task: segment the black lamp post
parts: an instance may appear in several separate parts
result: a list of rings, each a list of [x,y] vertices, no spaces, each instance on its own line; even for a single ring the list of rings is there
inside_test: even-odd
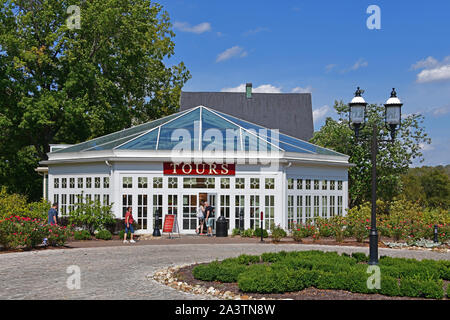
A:
[[[377,125],[374,121],[372,125],[371,150],[372,177],[371,186],[371,196],[372,200],[371,207],[371,228],[369,238],[370,242],[369,265],[374,265],[378,264],[378,233],[376,227],[376,157],[378,149],[377,131]],[[385,104],[385,123],[386,127],[390,132],[391,136],[391,140],[380,140],[380,142],[393,142],[397,131],[401,124],[401,110],[402,104],[396,95],[395,88],[393,89],[390,97]],[[354,130],[357,141],[359,140],[359,131],[365,126],[366,120],[366,108],[367,104],[361,95],[365,92],[358,87],[355,96],[349,104],[350,109],[349,116],[349,125]]]

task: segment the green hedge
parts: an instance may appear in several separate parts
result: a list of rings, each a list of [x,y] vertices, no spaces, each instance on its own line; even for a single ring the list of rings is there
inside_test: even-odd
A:
[[[99,230],[95,236],[98,239],[106,240],[110,240],[112,239],[112,235],[110,231],[106,230]]]
[[[77,240],[89,240],[91,239],[91,235],[89,231],[85,230],[80,230],[82,231],[75,231],[74,234],[74,239]]]
[[[350,256],[345,254],[340,255],[335,252],[307,251],[299,252],[288,252],[283,251],[276,253],[264,253],[260,256],[254,255],[242,255],[238,257],[226,259],[221,262],[215,261],[209,264],[196,266],[192,271],[195,278],[206,281],[237,282],[239,287],[243,292],[266,293],[277,293],[299,291],[309,287],[315,287],[321,289],[345,290],[357,293],[378,293],[389,296],[398,296],[421,297],[439,299],[444,297],[443,280],[448,278],[450,262],[444,261],[420,260],[384,257],[380,260],[381,278],[381,289],[368,289],[367,282],[370,275],[367,271],[367,263],[368,257],[362,253],[357,253]]]

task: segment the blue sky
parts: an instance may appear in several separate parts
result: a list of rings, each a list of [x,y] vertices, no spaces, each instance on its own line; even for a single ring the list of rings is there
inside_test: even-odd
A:
[[[335,117],[333,106],[335,100],[350,101],[357,85],[366,90],[364,96],[368,103],[385,103],[393,87],[397,88],[398,95],[404,104],[402,113],[422,113],[425,117],[424,125],[433,143],[424,147],[424,163],[420,164],[416,161],[414,165],[450,164],[450,1],[365,1],[357,0],[335,1],[235,1],[165,0],[160,2],[169,13],[175,32],[175,54],[168,63],[184,62],[192,74],[192,78],[183,89],[187,91],[211,91],[236,90],[247,82],[252,82],[255,89],[261,92],[312,92],[315,131],[321,128],[327,116]],[[377,5],[381,12],[381,29],[368,29],[366,22],[372,14],[366,12],[369,5]]]

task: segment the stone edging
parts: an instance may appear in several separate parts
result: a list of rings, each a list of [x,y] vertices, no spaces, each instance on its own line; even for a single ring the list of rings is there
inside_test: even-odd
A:
[[[157,271],[152,275],[147,276],[148,279],[152,279],[162,284],[170,287],[179,291],[197,295],[206,295],[212,298],[222,299],[227,300],[275,300],[271,298],[264,298],[258,299],[248,295],[241,295],[235,294],[229,291],[222,291],[212,287],[206,288],[200,285],[193,286],[185,282],[179,281],[174,276],[177,271],[182,268],[190,265],[189,263],[184,265],[176,266],[163,269]]]

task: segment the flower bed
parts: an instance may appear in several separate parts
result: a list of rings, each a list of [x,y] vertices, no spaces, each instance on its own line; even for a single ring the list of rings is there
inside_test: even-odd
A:
[[[444,281],[450,280],[450,261],[444,260],[440,261],[426,260],[419,261],[412,259],[381,257],[379,264],[381,276],[379,289],[369,288],[367,284],[370,274],[367,273],[367,256],[360,253],[351,256],[334,252],[309,251],[299,252],[286,252],[282,251],[278,253],[265,253],[260,256],[251,256],[245,255],[194,267],[192,273],[196,279],[204,281],[218,281],[226,283],[237,283],[241,291],[245,293],[280,293],[301,291],[307,288],[346,290],[354,293],[379,294],[390,296],[421,297],[426,298],[441,299],[445,296],[444,289]]]
[[[51,225],[47,224],[47,221],[41,219],[16,216],[11,216],[0,221],[0,243],[3,247],[4,250],[10,250],[22,248],[27,249],[34,248],[42,244],[44,238],[47,238],[47,243],[53,246],[60,245],[64,245],[71,233],[66,227],[55,225]]]

